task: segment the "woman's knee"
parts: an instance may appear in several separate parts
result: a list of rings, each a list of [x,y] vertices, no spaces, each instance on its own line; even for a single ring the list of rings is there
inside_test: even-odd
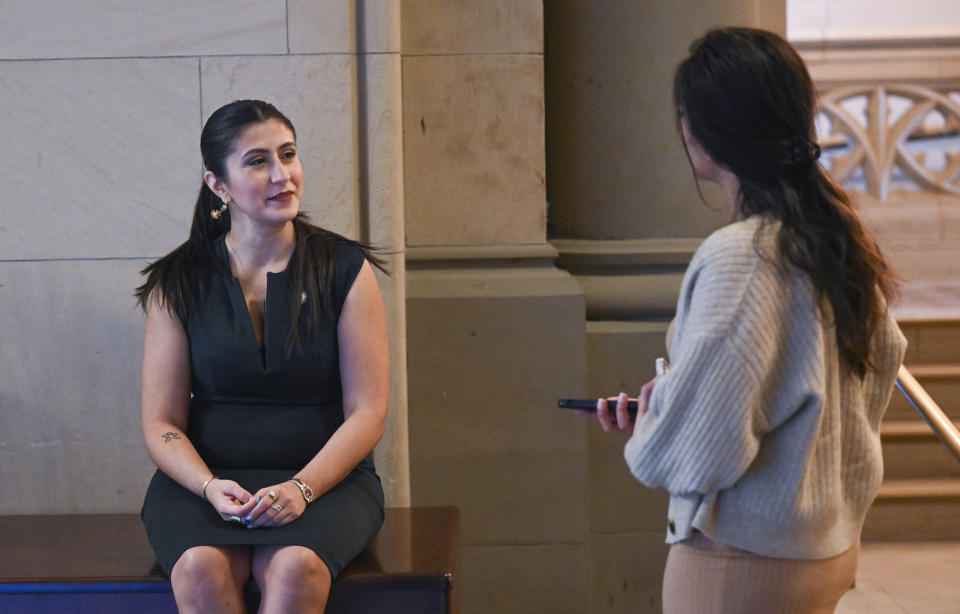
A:
[[[315,552],[307,548],[299,546],[282,547],[271,556],[266,575],[267,582],[274,583],[280,586],[302,589],[328,591],[331,581],[331,575],[325,563]]]
[[[215,547],[199,546],[187,549],[179,558],[172,569],[171,582],[175,589],[196,590],[210,589],[219,590],[223,587],[234,583],[234,568],[229,554]]]
[[[174,565],[171,574],[171,581],[178,610],[182,612],[243,612],[242,584],[245,577],[249,575],[249,552],[227,547],[199,546],[186,550]]]

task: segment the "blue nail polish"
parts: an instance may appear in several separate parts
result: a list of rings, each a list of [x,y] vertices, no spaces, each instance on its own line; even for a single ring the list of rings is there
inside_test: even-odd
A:
[[[251,516],[249,515],[247,516],[246,516],[244,520],[248,523],[251,521]]]
[[[259,504],[262,498],[262,496],[258,496],[255,503],[258,504]]]
[[[253,528],[252,525],[248,524],[246,526],[247,529],[251,529]]]

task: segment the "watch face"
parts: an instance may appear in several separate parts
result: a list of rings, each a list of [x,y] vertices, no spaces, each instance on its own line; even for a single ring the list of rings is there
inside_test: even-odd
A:
[[[314,498],[314,493],[312,489],[308,486],[301,480],[297,478],[292,478],[288,480],[296,484],[300,490],[304,499],[308,502],[312,502]]]

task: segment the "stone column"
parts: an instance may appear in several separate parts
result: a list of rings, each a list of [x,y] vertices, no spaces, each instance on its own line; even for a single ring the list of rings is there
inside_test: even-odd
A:
[[[542,4],[539,0],[408,0],[402,3],[404,170],[407,254],[407,310],[411,497],[414,505],[458,504],[463,516],[461,588],[464,612],[584,612],[586,608],[586,547],[587,521],[585,420],[556,408],[556,398],[584,393],[583,293],[568,274],[555,268],[556,250],[546,242]]]

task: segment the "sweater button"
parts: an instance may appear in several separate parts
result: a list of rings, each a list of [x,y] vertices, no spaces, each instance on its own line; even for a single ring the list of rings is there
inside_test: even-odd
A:
[[[675,535],[676,529],[674,521],[670,520],[668,520],[667,527],[668,530],[671,535]]]

